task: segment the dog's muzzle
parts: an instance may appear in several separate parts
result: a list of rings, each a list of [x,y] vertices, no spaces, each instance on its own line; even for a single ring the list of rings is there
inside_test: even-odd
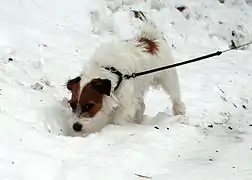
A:
[[[82,129],[82,124],[81,124],[77,122],[75,123],[74,123],[72,127],[75,132],[80,132]]]

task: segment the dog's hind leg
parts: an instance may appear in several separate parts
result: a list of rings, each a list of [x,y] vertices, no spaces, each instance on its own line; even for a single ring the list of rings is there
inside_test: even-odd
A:
[[[143,121],[144,116],[145,106],[144,99],[140,99],[142,100],[139,100],[139,103],[136,110],[135,119],[134,123],[141,124]]]
[[[176,115],[185,115],[185,106],[183,102],[181,101],[180,88],[178,76],[177,72],[175,68],[173,68],[160,73],[160,76],[158,77],[158,81],[161,85],[165,92],[166,91],[170,96],[172,101],[173,107],[173,114]]]

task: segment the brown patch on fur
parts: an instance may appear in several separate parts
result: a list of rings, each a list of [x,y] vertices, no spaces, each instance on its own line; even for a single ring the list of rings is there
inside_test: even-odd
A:
[[[105,79],[94,79],[90,82],[84,86],[82,90],[80,88],[80,77],[79,77],[72,79],[67,82],[67,89],[71,91],[72,95],[70,100],[67,102],[69,103],[71,107],[73,112],[77,114],[78,117],[88,117],[92,118],[93,117],[101,110],[103,101],[104,94],[109,95],[110,93],[111,86],[111,82],[109,80]]]
[[[93,117],[101,110],[102,106],[103,98],[104,94],[101,93],[96,90],[92,87],[92,82],[95,80],[93,80],[85,86],[82,91],[80,97],[79,101],[80,109],[81,111],[79,115],[81,116],[90,117],[92,118]]]
[[[150,39],[144,38],[140,38],[138,41],[144,45],[144,47],[147,51],[148,52],[153,55],[156,54],[157,54],[158,50],[158,46],[157,43]]]
[[[67,88],[70,92],[71,90],[72,95],[70,100],[67,102],[69,103],[71,107],[73,112],[75,112],[77,107],[80,91],[80,82],[81,78],[79,77],[75,77],[77,78],[72,79],[67,82]]]

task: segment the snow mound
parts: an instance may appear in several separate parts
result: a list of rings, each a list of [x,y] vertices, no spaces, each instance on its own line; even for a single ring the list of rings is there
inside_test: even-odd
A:
[[[228,48],[234,43],[238,45],[252,40],[252,12],[251,1],[239,0],[210,1],[162,0],[95,0],[77,1],[57,0],[48,1],[36,0],[27,0],[21,1],[10,0],[1,2],[0,11],[0,118],[0,180],[35,180],[110,179],[155,179],[159,180],[176,179],[211,180],[232,179],[252,179],[252,144],[252,93],[251,77],[252,67],[252,46],[239,50],[234,50],[217,57],[178,68],[183,98],[187,107],[187,117],[172,116],[170,100],[162,90],[150,90],[146,97],[146,119],[142,125],[133,125],[126,127],[111,125],[85,138],[71,136],[68,121],[71,116],[69,107],[64,103],[70,95],[65,86],[67,80],[77,75],[96,47],[102,43],[114,39],[126,39],[132,37],[135,32],[125,15],[126,11],[132,9],[141,10],[158,25],[168,41],[178,62]]]

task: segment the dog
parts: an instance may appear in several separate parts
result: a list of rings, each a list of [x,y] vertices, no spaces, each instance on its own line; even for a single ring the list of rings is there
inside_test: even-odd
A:
[[[134,17],[141,21],[141,26],[140,33],[136,38],[125,40],[119,40],[104,43],[98,47],[84,67],[80,75],[72,79],[67,82],[67,88],[71,93],[71,98],[68,102],[72,110],[74,116],[72,125],[72,129],[75,133],[83,136],[100,131],[108,124],[125,125],[135,123],[141,124],[143,120],[143,116],[145,109],[144,96],[150,87],[154,87],[161,86],[170,97],[172,101],[173,115],[185,115],[185,106],[181,99],[179,79],[175,68],[163,71],[157,72],[134,78],[127,79],[125,75],[129,75],[138,72],[140,72],[174,63],[174,61],[168,45],[162,34],[154,24],[150,23],[141,11],[132,10]]]

